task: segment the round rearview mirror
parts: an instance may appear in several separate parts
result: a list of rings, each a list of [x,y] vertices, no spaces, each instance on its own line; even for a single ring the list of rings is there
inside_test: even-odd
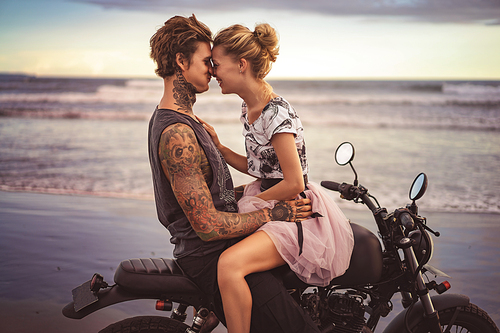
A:
[[[410,200],[414,201],[419,199],[425,194],[427,186],[428,181],[427,177],[425,173],[420,173],[415,179],[410,189],[409,196]]]
[[[335,153],[335,157],[336,163],[342,166],[343,166],[349,163],[353,160],[355,153],[353,145],[349,142],[345,142],[341,144],[340,144],[337,149]]]

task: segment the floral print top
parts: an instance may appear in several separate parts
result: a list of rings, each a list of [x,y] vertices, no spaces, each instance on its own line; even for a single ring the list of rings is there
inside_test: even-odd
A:
[[[275,151],[271,143],[271,139],[274,134],[281,133],[292,133],[295,137],[295,141],[304,176],[308,174],[308,166],[306,156],[306,151],[304,137],[304,130],[301,122],[296,112],[290,104],[283,97],[277,97],[272,99],[264,108],[259,118],[250,125],[247,115],[247,104],[243,103],[242,108],[241,121],[244,126],[243,133],[245,140],[245,144],[249,174],[262,179],[275,178],[283,178],[283,174]]]

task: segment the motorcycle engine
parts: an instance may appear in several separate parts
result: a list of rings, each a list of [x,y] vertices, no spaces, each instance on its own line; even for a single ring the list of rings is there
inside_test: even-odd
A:
[[[364,315],[365,309],[362,297],[358,295],[335,293],[330,294],[327,299],[321,299],[317,293],[312,294],[304,294],[302,297],[302,306],[309,314],[313,320],[319,327],[322,332],[343,333],[355,333],[366,332],[367,327],[364,327],[365,321]]]

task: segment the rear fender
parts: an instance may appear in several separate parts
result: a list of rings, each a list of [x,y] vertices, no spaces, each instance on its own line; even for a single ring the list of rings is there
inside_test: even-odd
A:
[[[64,316],[74,319],[81,319],[94,312],[111,305],[123,302],[140,299],[147,299],[149,298],[142,295],[134,295],[116,285],[112,287],[101,291],[97,294],[98,298],[98,301],[83,308],[77,312],[75,310],[73,301],[64,307],[62,312]],[[155,299],[152,296],[151,299]]]
[[[77,312],[74,307],[74,302],[67,304],[62,311],[63,315],[72,319],[81,319],[92,313],[109,306],[115,304],[128,301],[142,299],[152,299],[156,300],[163,299],[167,299],[172,302],[176,302],[191,305],[197,308],[201,307],[206,300],[202,295],[186,294],[164,295],[160,295],[134,294],[117,285],[115,285],[110,288],[99,291],[98,295],[98,301],[83,308]]]
[[[467,306],[470,302],[469,297],[461,294],[445,294],[441,295],[438,295],[431,297],[432,302],[436,311],[440,311],[445,309],[463,306]],[[405,309],[394,318],[385,329],[382,333],[400,333],[406,331],[405,318],[408,309]],[[421,302],[417,302],[413,307],[408,316],[408,323],[410,328],[416,326],[422,319],[424,315],[424,311]]]

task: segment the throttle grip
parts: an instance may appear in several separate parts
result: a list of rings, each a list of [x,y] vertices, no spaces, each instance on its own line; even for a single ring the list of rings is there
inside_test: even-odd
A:
[[[340,186],[340,184],[332,181],[322,181],[320,185],[328,189],[335,191],[340,192],[339,188]]]

